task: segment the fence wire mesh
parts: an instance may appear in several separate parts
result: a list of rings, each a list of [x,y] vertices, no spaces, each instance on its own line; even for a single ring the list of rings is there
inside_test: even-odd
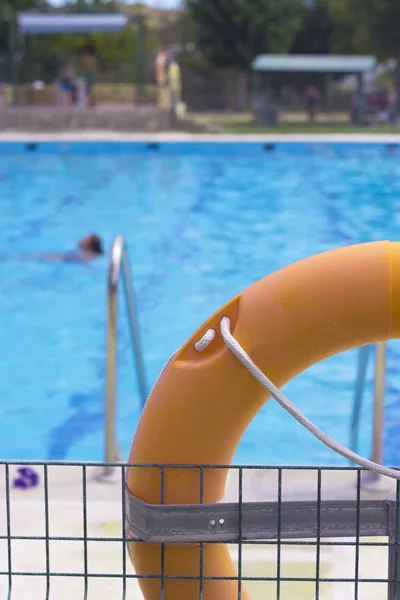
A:
[[[178,509],[164,505],[166,473],[183,465],[133,465],[141,469],[159,469],[160,479],[160,505],[151,507],[161,517],[161,529],[148,520],[146,535],[141,539],[132,539],[125,530],[127,465],[116,465],[112,480],[101,484],[96,476],[105,467],[96,463],[18,463],[2,461],[0,465],[0,598],[9,600],[22,599],[104,598],[143,599],[139,581],[157,580],[158,598],[172,599],[169,583],[172,579],[179,598],[187,598],[184,582],[196,580],[196,598],[211,600],[209,581],[234,581],[235,592],[220,597],[240,600],[249,596],[254,599],[351,599],[360,600],[399,599],[399,523],[400,483],[393,482],[389,490],[371,493],[362,485],[364,473],[355,468],[214,466],[184,465],[184,469],[194,469],[199,478],[199,504],[185,507],[182,524],[173,528],[171,519]],[[186,528],[186,541],[197,545],[199,562],[196,574],[181,572],[172,574],[167,561],[172,535],[182,535]],[[129,557],[129,545],[143,544],[146,536],[159,540],[160,564],[156,571],[135,573]],[[211,470],[229,468],[229,473],[224,502],[212,506],[203,504],[205,483]],[[234,577],[210,572],[207,555],[210,548],[225,542],[238,572]],[[200,517],[196,525],[186,517],[192,512]],[[218,521],[209,518],[215,511]],[[169,543],[162,543],[163,534]]]

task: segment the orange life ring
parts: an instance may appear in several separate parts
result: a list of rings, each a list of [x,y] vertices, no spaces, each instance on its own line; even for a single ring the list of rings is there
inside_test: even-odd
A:
[[[136,464],[195,464],[228,465],[246,428],[268,398],[265,390],[227,348],[221,336],[219,325],[222,317],[227,316],[231,319],[231,331],[255,363],[279,387],[310,366],[336,353],[355,347],[400,337],[400,243],[374,242],[351,246],[319,254],[288,266],[255,283],[221,308],[193,335],[166,367],[151,393],[144,409],[132,446],[129,462]],[[199,469],[168,468],[164,470],[164,504],[195,504],[200,502],[200,484]],[[200,553],[199,544],[187,545],[165,545],[164,575],[200,576]],[[156,468],[132,468],[128,470],[127,484],[129,492],[148,504],[160,504],[160,471]],[[134,542],[129,544],[130,555],[137,574],[161,576],[161,545]],[[203,576],[237,577],[227,546],[220,544],[204,544]],[[166,579],[164,583],[164,600],[199,600],[199,580]],[[203,483],[204,503],[216,503],[223,497],[227,475],[226,469],[205,469]],[[205,579],[203,585],[203,600],[237,600],[238,581]],[[140,579],[141,587],[146,600],[160,600],[161,579]],[[210,327],[216,330],[216,338],[201,354],[193,347]],[[242,600],[250,600],[243,588]]]

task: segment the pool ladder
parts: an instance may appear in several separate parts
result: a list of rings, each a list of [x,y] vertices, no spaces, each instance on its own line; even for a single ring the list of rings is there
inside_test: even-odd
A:
[[[109,262],[107,286],[107,324],[106,347],[106,375],[105,398],[105,460],[106,464],[97,477],[101,481],[106,481],[113,478],[116,472],[111,463],[122,460],[121,452],[116,440],[116,387],[117,365],[117,343],[118,285],[121,274],[127,307],[131,342],[140,398],[142,407],[144,406],[147,396],[147,388],[145,372],[133,286],[128,253],[123,235],[118,235],[113,242]]]
[[[118,284],[122,272],[123,287],[127,304],[131,342],[141,404],[143,408],[147,397],[147,388],[134,293],[128,253],[123,235],[118,235],[113,242],[110,255],[107,286],[107,322],[106,367],[105,418],[105,463],[107,463],[97,477],[101,481],[106,481],[114,477],[114,469],[112,463],[121,459],[121,452],[116,441],[116,385],[117,363],[117,332]],[[375,369],[373,437],[371,456],[371,460],[381,464],[383,456],[384,405],[385,389],[386,353],[386,343],[375,344]],[[356,453],[359,435],[361,411],[369,356],[372,349],[371,345],[360,347],[357,378],[351,426],[350,447]],[[363,479],[363,486],[372,489],[380,489],[384,487],[384,478],[375,473],[365,472]]]
[[[385,392],[386,350],[386,343],[379,343],[373,346],[369,345],[361,347],[359,351],[359,360],[351,426],[350,447],[356,453],[359,435],[362,402],[365,386],[369,355],[374,348],[375,350],[374,385],[373,434],[371,456],[371,460],[382,465],[383,455],[384,408]],[[363,472],[362,483],[363,487],[372,491],[384,491],[387,478],[372,472],[367,471]]]

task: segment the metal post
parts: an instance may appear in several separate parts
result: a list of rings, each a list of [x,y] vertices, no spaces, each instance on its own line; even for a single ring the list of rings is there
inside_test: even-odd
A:
[[[352,420],[351,431],[350,448],[353,452],[357,452],[359,429],[360,417],[362,405],[362,400],[364,391],[369,354],[371,349],[370,344],[361,348],[359,352],[359,362],[355,397],[354,402],[354,406]]]
[[[398,501],[394,502],[391,502],[389,516],[389,533],[388,540],[389,544],[388,553],[388,594],[387,596],[388,600],[398,600],[400,597],[400,550],[398,542],[398,530],[399,526],[398,517],[399,519],[398,510]]]
[[[117,359],[117,310],[118,306],[117,291],[119,268],[122,255],[122,245],[114,242],[111,255],[114,260],[110,260],[108,276],[107,328],[106,341],[106,388],[105,393],[106,397],[105,412],[105,463],[111,463],[117,460],[118,450],[116,443],[115,427],[116,413],[116,381]],[[98,479],[102,481],[106,481],[113,478],[114,474],[114,468],[109,464],[107,464],[99,475]]]
[[[325,77],[325,111],[327,114],[331,110],[332,102],[331,103],[332,97],[332,75],[331,73],[327,73]]]
[[[386,343],[377,343],[375,349],[375,377],[374,400],[373,429],[373,439],[371,460],[382,465],[383,455],[383,441],[384,419],[385,381],[386,359]],[[390,481],[385,477],[373,472],[366,472],[363,477],[363,487],[371,490],[382,491],[390,487]]]
[[[133,354],[133,359],[136,366],[136,371],[142,407],[143,408],[147,398],[147,387],[145,377],[145,371],[143,357],[140,340],[139,327],[136,315],[134,291],[133,289],[128,255],[127,252],[123,252],[122,261],[122,267],[123,281],[128,312]]]
[[[364,113],[365,103],[364,92],[365,90],[363,73],[358,73],[358,100],[356,112],[356,125],[363,125],[364,119]]]
[[[18,54],[17,31],[17,21],[15,15],[10,18],[9,27],[9,47],[10,81],[12,88],[12,102],[13,106],[16,106],[18,102],[18,70],[19,66],[17,52]]]
[[[385,381],[386,353],[386,343],[381,343],[376,345],[375,378],[375,393],[374,416],[374,426],[373,441],[372,460],[378,463],[382,463],[383,457],[383,440],[384,418]]]
[[[128,310],[129,322],[133,347],[134,360],[136,365],[137,375],[142,406],[144,406],[147,396],[147,388],[145,379],[144,366],[141,349],[138,323],[136,316],[133,288],[131,280],[128,257],[123,236],[117,236],[113,243],[109,265],[108,282],[107,325],[106,350],[106,382],[105,431],[105,462],[108,463],[97,476],[98,481],[105,481],[114,480],[115,475],[119,478],[119,474],[115,470],[112,463],[121,460],[121,453],[117,444],[115,431],[116,413],[117,348],[118,283],[121,269],[121,264]]]
[[[141,106],[144,102],[144,97],[145,73],[146,67],[145,63],[146,57],[146,36],[145,19],[141,14],[136,17],[135,34],[136,37],[135,42],[135,71],[134,82],[135,86],[134,103]]]
[[[107,319],[107,362],[106,385],[106,429],[105,452],[105,462],[112,462],[115,458],[116,452],[115,429],[116,407],[116,378],[117,356],[117,330],[116,326],[117,320],[117,310],[118,306],[117,297],[117,286],[110,282],[110,291],[108,300]]]

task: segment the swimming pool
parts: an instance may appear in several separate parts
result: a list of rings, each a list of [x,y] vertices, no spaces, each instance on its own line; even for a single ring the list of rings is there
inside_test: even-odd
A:
[[[7,459],[45,459],[102,460],[103,454],[106,277],[106,257],[87,266],[19,260],[18,254],[66,251],[85,233],[96,230],[102,236],[108,249],[116,233],[126,236],[131,258],[148,380],[151,385],[171,353],[221,304],[261,277],[296,260],[338,246],[379,239],[398,239],[400,216],[400,165],[398,149],[377,144],[178,144],[14,143],[0,145],[1,210],[0,215],[0,307],[2,318],[0,432],[0,457]],[[319,363],[287,385],[284,391],[311,420],[342,443],[348,443],[357,359],[355,350]],[[271,400],[248,428],[235,457],[235,463],[344,464],[343,460],[317,441]],[[117,436],[126,457],[140,413],[140,403],[132,361],[124,304],[120,299]],[[394,433],[400,424],[399,342],[389,344],[385,453],[385,464],[399,464],[400,446]],[[360,453],[370,454],[372,393],[370,384],[363,413]]]

